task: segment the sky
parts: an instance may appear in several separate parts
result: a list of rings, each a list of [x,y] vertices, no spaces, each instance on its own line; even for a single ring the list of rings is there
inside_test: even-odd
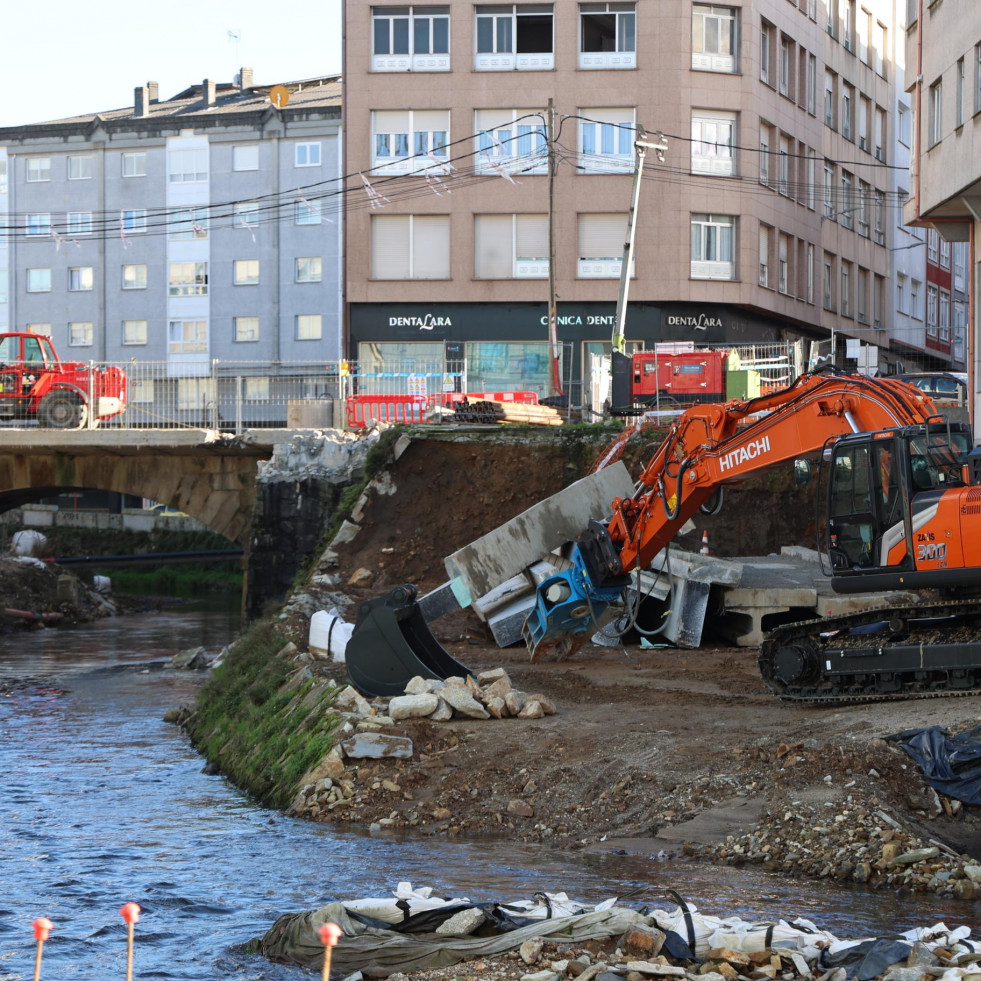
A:
[[[253,68],[256,86],[340,73],[341,67],[341,0],[318,0],[302,3],[267,0],[170,0],[163,4],[117,0],[46,0],[42,3],[3,1],[4,52],[0,62],[0,127],[23,125],[132,106],[134,88],[152,80],[158,82],[161,101],[206,78],[229,83],[242,65]]]

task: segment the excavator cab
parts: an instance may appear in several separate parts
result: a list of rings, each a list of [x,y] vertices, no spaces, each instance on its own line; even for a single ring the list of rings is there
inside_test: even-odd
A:
[[[967,484],[965,463],[972,444],[970,428],[938,421],[902,428],[843,436],[830,445],[830,470],[828,483],[827,544],[836,590],[846,592],[911,586],[910,576],[917,571],[915,540],[936,531],[924,531],[938,513],[938,498]],[[854,580],[878,573],[875,583],[863,586]],[[839,581],[852,580],[851,584],[839,586]]]

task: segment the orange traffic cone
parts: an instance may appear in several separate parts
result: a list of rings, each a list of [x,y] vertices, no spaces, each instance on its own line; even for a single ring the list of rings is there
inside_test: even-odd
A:
[[[702,543],[700,553],[701,554],[706,556],[710,554],[709,549],[708,535],[707,530],[703,532],[702,539]]]

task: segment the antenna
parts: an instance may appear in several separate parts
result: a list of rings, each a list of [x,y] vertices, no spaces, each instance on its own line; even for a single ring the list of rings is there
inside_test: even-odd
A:
[[[239,43],[241,39],[241,29],[230,29],[226,31],[228,40],[235,45],[235,66],[239,66]]]

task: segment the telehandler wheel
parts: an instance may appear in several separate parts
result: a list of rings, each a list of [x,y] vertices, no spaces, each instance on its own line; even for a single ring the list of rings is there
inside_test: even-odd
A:
[[[61,429],[79,429],[84,426],[87,416],[87,407],[83,402],[80,396],[72,392],[58,390],[47,393],[38,405],[37,416],[39,423],[42,427]]]

